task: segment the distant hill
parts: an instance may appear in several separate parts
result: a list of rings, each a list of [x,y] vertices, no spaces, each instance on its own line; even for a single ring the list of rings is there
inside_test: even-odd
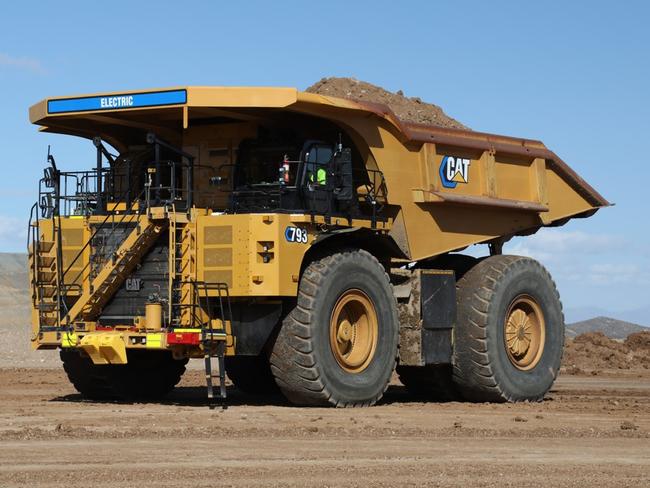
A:
[[[629,335],[637,332],[650,331],[650,329],[637,324],[602,316],[565,325],[566,336],[572,338],[584,333],[593,332],[600,332],[612,339],[625,339]]]
[[[24,305],[28,304],[28,280],[27,255],[22,253],[0,253],[0,307],[12,307]]]
[[[650,304],[634,309],[617,310],[591,306],[581,307],[577,307],[565,306],[564,311],[565,319],[567,323],[573,323],[583,321],[597,317],[615,317],[616,319],[637,324],[650,329]]]
[[[54,351],[32,351],[30,344],[31,329],[30,322],[30,297],[28,287],[27,255],[23,253],[0,253],[0,336],[2,340],[0,359],[0,367],[59,367],[58,354]]]

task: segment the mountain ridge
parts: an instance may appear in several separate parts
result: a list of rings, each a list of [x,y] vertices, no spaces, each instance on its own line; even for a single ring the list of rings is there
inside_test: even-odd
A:
[[[565,327],[565,333],[567,337],[573,338],[579,335],[592,332],[600,332],[612,339],[625,339],[631,334],[639,332],[650,331],[647,327],[634,323],[603,316],[599,316],[593,318],[568,324]]]

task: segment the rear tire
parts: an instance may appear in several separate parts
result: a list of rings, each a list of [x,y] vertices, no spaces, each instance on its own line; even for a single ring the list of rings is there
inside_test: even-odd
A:
[[[553,280],[543,266],[534,260],[524,257],[499,255],[484,259],[465,274],[457,284],[457,322],[454,328],[453,376],[463,398],[477,402],[540,401],[553,384],[559,370],[564,344],[564,321],[560,299]]]
[[[288,400],[295,404],[347,407],[372,405],[381,398],[387,387],[396,363],[398,342],[397,305],[387,273],[374,256],[364,250],[353,250],[335,254],[313,262],[306,268],[301,278],[296,306],[284,320],[273,347],[271,358],[271,368],[279,388]]]
[[[70,382],[83,397],[93,400],[102,400],[114,398],[116,397],[109,380],[109,365],[95,365],[89,357],[82,355],[77,349],[62,349],[60,352],[60,357],[63,363],[63,367]]]
[[[115,392],[125,400],[134,401],[147,401],[158,400],[164,397],[177,385],[186,369],[187,359],[176,360],[169,351],[128,350],[127,355],[127,365],[110,365],[109,374],[110,382]]]
[[[255,395],[262,395],[280,393],[272,373],[269,361],[264,355],[259,356],[229,356],[225,357],[225,366],[228,377],[232,382],[236,388],[245,393]]]

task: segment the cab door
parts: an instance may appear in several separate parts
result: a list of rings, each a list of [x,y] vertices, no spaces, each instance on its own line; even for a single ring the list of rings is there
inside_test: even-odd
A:
[[[330,214],[332,210],[331,171],[331,166],[334,153],[334,148],[330,145],[325,143],[318,142],[314,143],[310,143],[303,152],[304,168],[302,186],[302,192],[306,209],[317,214]]]

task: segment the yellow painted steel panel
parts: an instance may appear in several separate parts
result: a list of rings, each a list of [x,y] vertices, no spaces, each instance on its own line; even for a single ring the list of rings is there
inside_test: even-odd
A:
[[[164,348],[163,337],[163,333],[146,333],[146,348]]]
[[[94,364],[127,364],[126,348],[123,333],[113,332],[101,332],[99,333],[93,333],[85,335],[81,340],[79,345],[90,357]]]
[[[72,332],[64,332],[61,337],[61,346],[65,348],[74,347],[76,347],[78,342],[78,335]]]
[[[230,287],[233,285],[232,272],[231,270],[206,270],[204,273],[204,281],[208,283],[225,283]]]
[[[231,225],[211,225],[205,227],[204,242],[207,245],[232,244],[233,240],[233,231]]]
[[[204,263],[205,267],[228,267],[232,266],[233,260],[233,252],[232,248],[210,248],[206,247],[203,252],[204,256]]]

